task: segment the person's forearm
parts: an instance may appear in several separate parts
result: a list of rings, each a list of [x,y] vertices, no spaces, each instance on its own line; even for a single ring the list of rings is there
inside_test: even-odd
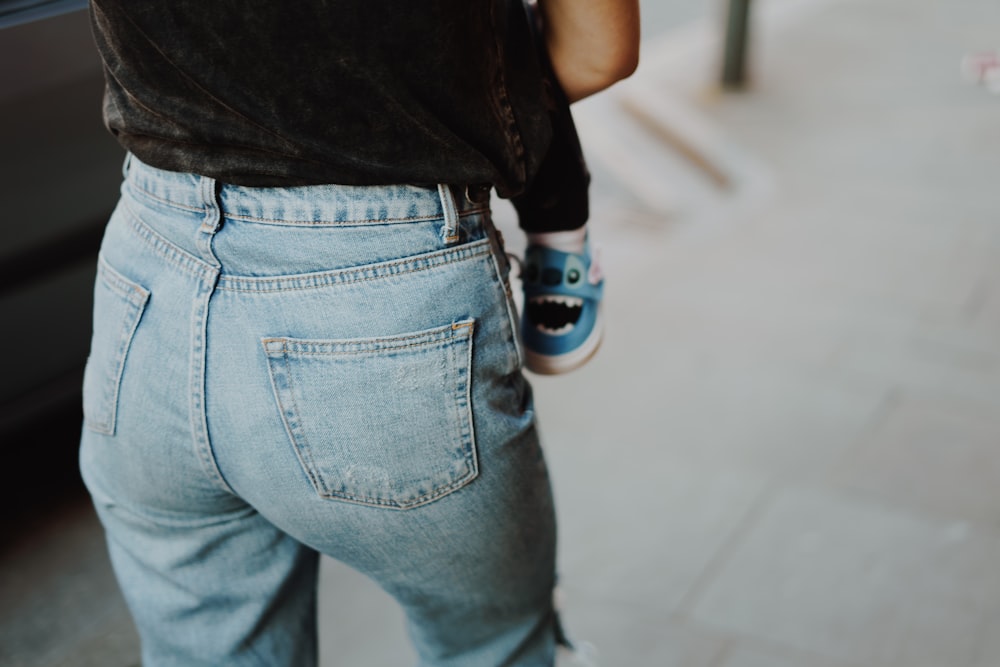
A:
[[[543,19],[544,37],[553,69],[570,102],[576,101],[606,88],[630,75],[638,65],[639,45],[639,11],[638,0],[537,0]]]

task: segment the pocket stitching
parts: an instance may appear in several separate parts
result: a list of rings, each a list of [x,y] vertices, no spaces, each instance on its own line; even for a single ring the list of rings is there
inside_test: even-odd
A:
[[[472,338],[474,331],[474,320],[467,320],[417,333],[365,339],[325,340],[296,339],[285,337],[269,337],[261,339],[267,361],[272,388],[286,433],[301,465],[315,491],[324,499],[336,499],[368,506],[399,510],[408,510],[430,503],[473,481],[479,474],[478,456],[476,452],[474,423],[471,412],[471,388]],[[326,357],[372,355],[415,348],[437,346],[443,349],[464,342],[467,350],[462,371],[465,386],[452,405],[461,440],[461,459],[465,471],[451,482],[434,486],[425,493],[408,497],[406,501],[331,489],[321,474],[302,425],[302,412],[298,407],[292,385],[291,357],[308,356]],[[425,339],[416,343],[398,344],[403,341]],[[352,349],[344,350],[336,349],[345,346]],[[283,388],[279,388],[279,380],[283,380]],[[323,350],[309,349],[318,347],[329,349]]]
[[[98,262],[98,279],[111,291],[123,300],[128,310],[121,324],[114,348],[113,363],[101,374],[100,387],[109,405],[105,407],[107,420],[101,421],[93,419],[93,415],[84,415],[84,423],[92,431],[106,435],[114,435],[116,430],[117,412],[122,377],[126,360],[131,344],[149,298],[150,292],[141,286],[126,278],[107,263],[101,256]]]
[[[300,275],[251,277],[247,276],[221,276],[216,289],[237,292],[266,293],[292,291],[303,291],[382,280],[411,273],[423,272],[450,264],[467,261],[490,253],[489,239],[482,239],[465,245],[433,251],[409,257],[353,267]]]

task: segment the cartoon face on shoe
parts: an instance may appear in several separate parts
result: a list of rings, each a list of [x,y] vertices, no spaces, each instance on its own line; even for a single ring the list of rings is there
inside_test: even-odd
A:
[[[525,265],[522,277],[526,287],[530,285],[539,290],[542,294],[528,298],[525,304],[525,315],[538,331],[545,334],[558,336],[570,333],[579,321],[583,310],[584,302],[582,297],[572,296],[572,292],[584,289],[588,277],[588,269],[579,257],[572,255],[555,256],[551,253],[532,252],[530,249],[525,258]],[[545,293],[549,290],[559,293]]]
[[[602,339],[600,308],[604,282],[599,260],[596,253],[592,255],[586,246],[581,254],[568,253],[539,245],[529,245],[526,251],[521,278],[525,298],[521,329],[525,366],[536,373],[551,374],[567,372],[585,363],[596,351]]]

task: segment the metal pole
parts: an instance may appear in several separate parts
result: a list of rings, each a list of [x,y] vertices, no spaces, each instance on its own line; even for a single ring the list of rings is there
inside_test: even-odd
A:
[[[748,36],[749,12],[750,0],[729,0],[729,4],[727,20],[722,85],[726,88],[741,88],[745,81],[745,65]]]

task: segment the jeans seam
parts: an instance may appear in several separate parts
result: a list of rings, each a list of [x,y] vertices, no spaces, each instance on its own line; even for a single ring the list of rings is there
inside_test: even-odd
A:
[[[137,306],[145,303],[149,296],[149,291],[137,284],[130,283],[118,274],[117,270],[110,266],[105,257],[101,254],[98,255],[98,270],[99,276],[109,288],[114,290],[118,295],[127,300],[132,304]],[[137,299],[136,296],[142,297]]]
[[[376,218],[355,220],[335,221],[322,220],[316,221],[263,218],[226,212],[223,216],[227,219],[245,222],[282,226],[302,227],[315,226],[342,227],[392,224],[404,224],[414,222],[427,222],[441,219],[440,213],[431,214],[424,216],[417,216],[397,218]],[[466,217],[484,213],[487,209],[483,207],[461,210],[460,217]]]
[[[448,344],[455,338],[471,335],[472,331],[460,334],[454,333],[448,336],[438,335],[431,339],[399,345],[383,345],[371,348],[315,351],[289,350],[288,343],[312,346],[324,345],[332,347],[351,344],[347,341],[330,341],[332,342],[303,340],[288,338],[268,338],[263,340],[266,349],[270,354],[267,344],[272,342],[281,343],[281,354],[297,356],[330,356],[379,354],[385,352]],[[416,334],[399,338],[378,338],[364,341],[374,344],[385,341],[427,338],[426,334]],[[452,324],[449,329],[452,333],[464,328],[472,328],[472,322]]]
[[[498,230],[492,227],[489,234],[489,239],[491,243],[490,261],[495,275],[497,285],[507,316],[507,321],[510,328],[510,339],[514,349],[514,363],[518,369],[524,366],[524,355],[520,338],[520,331],[519,322],[509,283],[509,264],[506,278],[500,265],[499,256],[506,259],[505,250],[500,239]]]
[[[264,218],[248,215],[224,212],[224,217],[228,219],[281,226],[345,226],[385,224],[404,224],[410,222],[430,221],[440,219],[440,212],[421,216],[375,218],[339,221],[322,220],[318,221],[302,220],[292,220],[277,218]],[[190,212],[203,212],[203,208],[188,205],[162,197],[151,192],[139,184],[130,182],[129,187],[136,195],[144,196],[160,204]],[[470,208],[459,208],[460,217],[481,214],[489,210],[487,206],[480,205]]]
[[[129,227],[149,248],[158,254],[166,261],[192,276],[204,280],[213,280],[218,273],[218,269],[180,248],[162,236],[145,223],[139,215],[123,202],[128,218]]]
[[[206,376],[207,356],[207,323],[213,286],[207,282],[199,287],[198,299],[195,303],[194,320],[191,333],[191,365],[189,370],[190,411],[191,430],[196,455],[209,479],[225,492],[237,495],[224,478],[216,460],[208,431],[207,414],[207,380]]]
[[[151,192],[137,183],[129,182],[129,189],[133,191],[137,195],[145,196],[154,201],[163,205],[191,212],[202,212],[205,208],[191,206],[170,200],[159,196]]]
[[[489,239],[484,239],[461,247],[436,251],[403,259],[357,267],[301,276],[266,277],[258,278],[221,276],[218,289],[233,292],[256,293],[269,293],[318,289],[338,285],[358,284],[405,274],[428,270],[475,258],[489,253]],[[274,287],[253,287],[254,283],[265,285],[269,283],[279,285]],[[281,283],[307,283],[281,287]]]

